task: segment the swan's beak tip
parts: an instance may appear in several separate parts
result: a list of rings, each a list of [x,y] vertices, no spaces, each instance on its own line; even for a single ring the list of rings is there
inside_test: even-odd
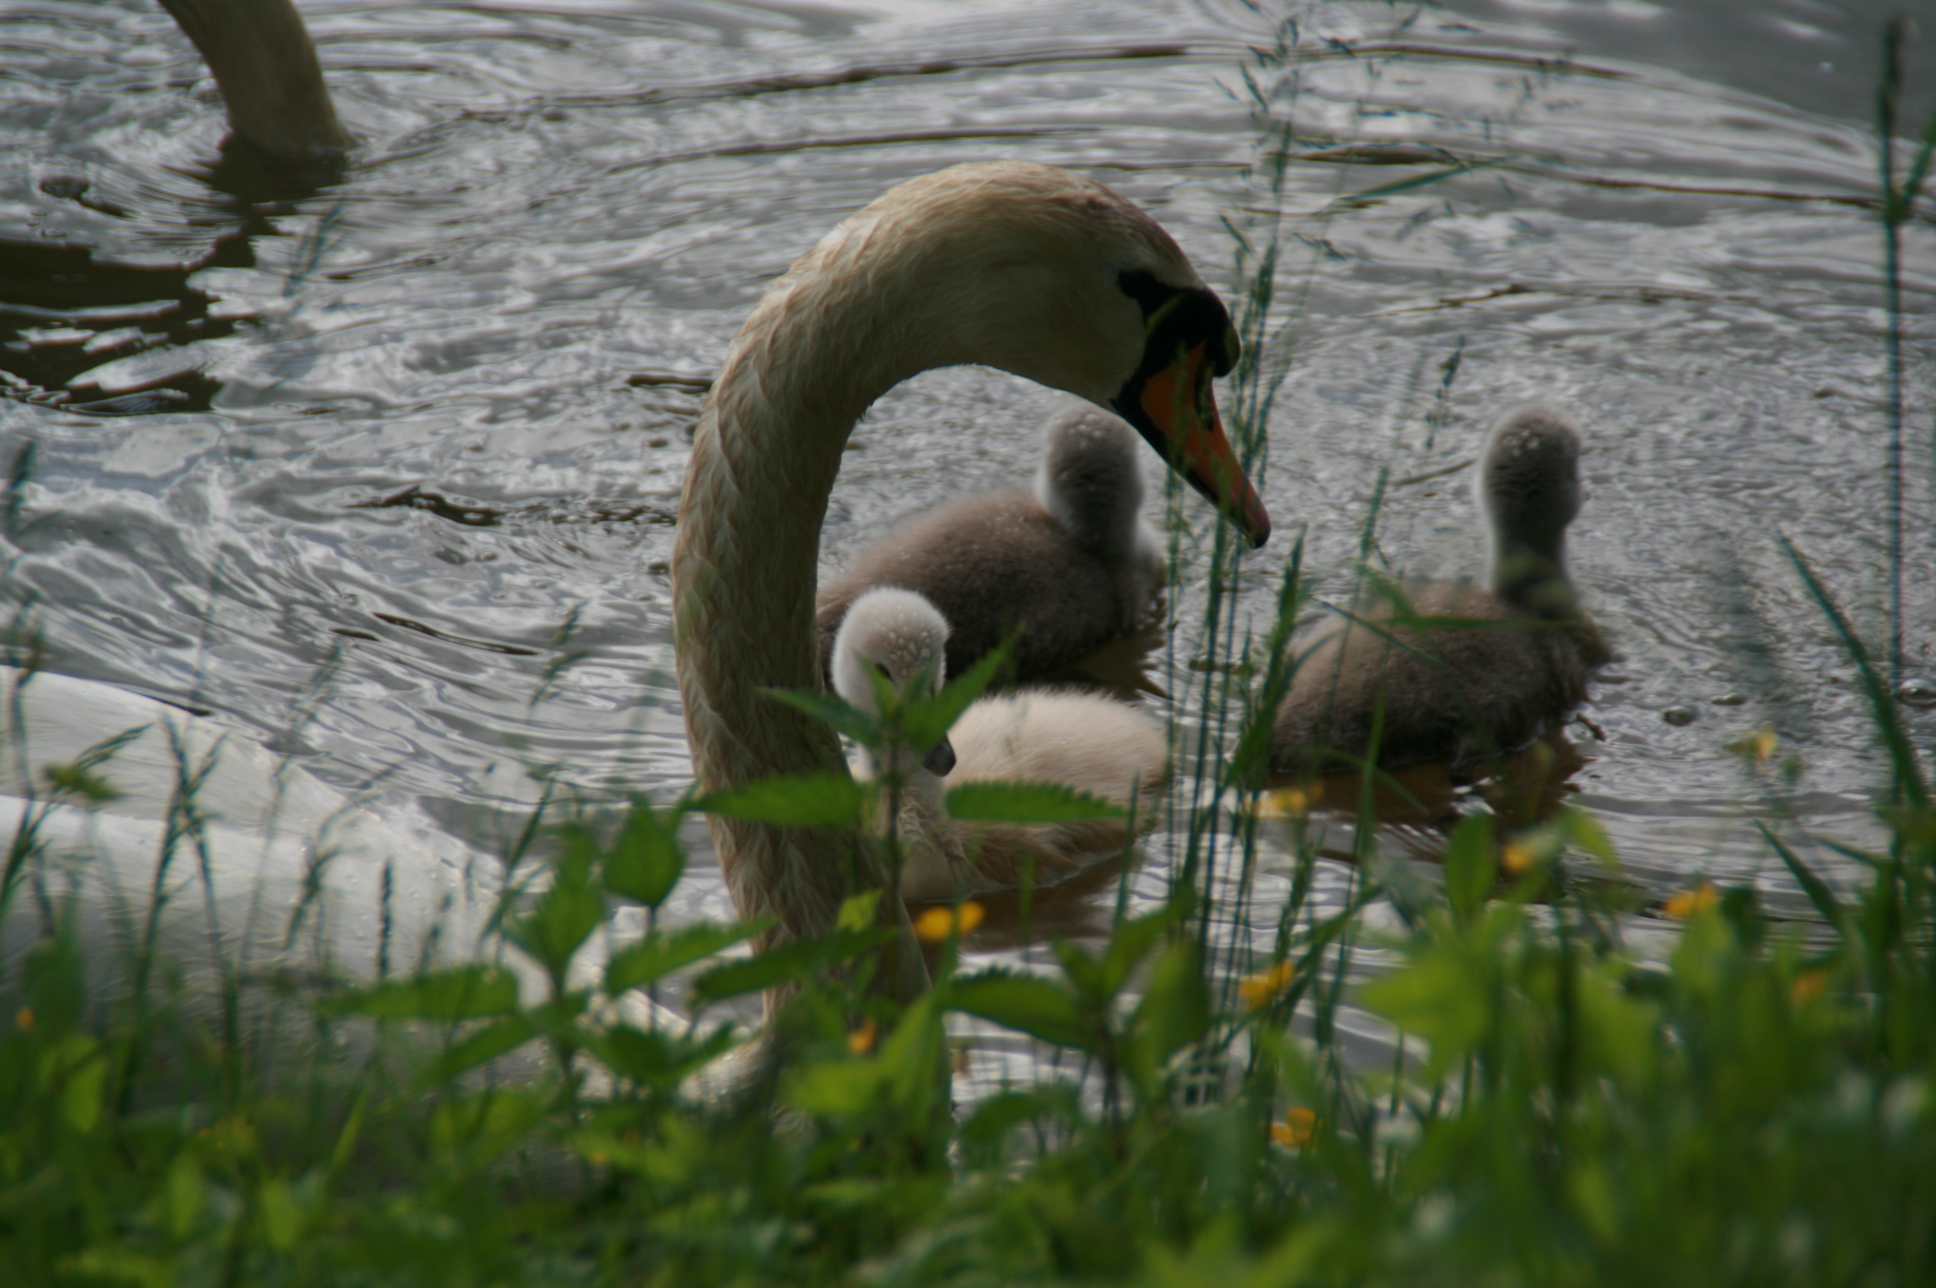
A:
[[[1252,549],[1259,549],[1268,542],[1272,531],[1271,520],[1260,503],[1254,505],[1246,520],[1245,528]]]

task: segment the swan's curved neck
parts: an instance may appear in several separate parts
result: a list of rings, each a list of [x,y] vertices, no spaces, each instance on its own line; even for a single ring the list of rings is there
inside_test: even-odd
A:
[[[233,133],[274,157],[297,161],[321,161],[340,157],[350,143],[333,109],[314,46],[292,0],[159,0],[198,49],[222,91]]]
[[[819,533],[847,437],[867,406],[894,384],[935,363],[907,350],[906,337],[920,327],[890,327],[894,302],[875,291],[865,295],[825,276],[802,273],[767,297],[742,331],[695,431],[674,561],[681,671],[700,782],[707,789],[768,774],[808,772],[838,762],[833,733],[758,693],[763,686],[818,688],[813,613]]]
[[[843,771],[839,747],[833,731],[761,692],[767,687],[819,688],[813,620],[818,535],[846,439],[865,408],[894,384],[929,367],[959,360],[946,350],[947,327],[908,285],[920,274],[874,263],[865,275],[832,270],[823,246],[771,290],[740,332],[695,432],[672,568],[679,678],[696,775],[704,791],[775,775]],[[856,874],[862,886],[886,884],[853,834],[713,820],[722,863],[743,915],[773,914],[792,935],[817,935],[830,929]],[[887,987],[909,993],[926,982],[917,956],[905,981]]]

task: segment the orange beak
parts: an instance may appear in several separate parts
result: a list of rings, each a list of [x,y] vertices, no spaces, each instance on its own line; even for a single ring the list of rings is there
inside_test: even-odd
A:
[[[1205,344],[1200,343],[1180,353],[1176,361],[1125,390],[1114,406],[1164,458],[1169,466],[1214,504],[1246,536],[1253,548],[1265,544],[1272,525],[1265,508],[1238,461],[1221,423],[1215,402]]]

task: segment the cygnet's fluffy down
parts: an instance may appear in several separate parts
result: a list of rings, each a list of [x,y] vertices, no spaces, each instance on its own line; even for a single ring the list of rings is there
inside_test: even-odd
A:
[[[1019,631],[1009,677],[1020,683],[1064,671],[1104,644],[1133,632],[1151,608],[1164,582],[1164,561],[1156,537],[1138,515],[1144,493],[1137,434],[1117,416],[1086,406],[1054,418],[1045,428],[1043,455],[1034,492],[1004,491],[956,501],[903,526],[858,555],[845,573],[822,586],[816,612],[823,672],[828,674],[835,635],[854,600],[872,588],[890,586],[918,592],[937,608],[949,626],[947,665],[950,675],[965,671],[1013,630]]]
[[[1029,826],[973,823],[946,818],[942,802],[948,788],[972,781],[1042,781],[1058,783],[1143,810],[1168,779],[1168,756],[1161,728],[1145,714],[1119,701],[1074,691],[1036,689],[978,699],[949,730],[955,765],[945,782],[923,764],[908,763],[897,828],[908,848],[901,879],[904,899],[915,902],[953,898],[979,890],[1017,886],[1026,878],[1047,885],[1120,852],[1128,839],[1121,821]],[[929,692],[939,688],[950,627],[933,605],[915,592],[883,587],[856,598],[837,637],[834,660],[836,690],[862,710],[875,710],[875,691],[863,667],[875,665],[899,688],[926,677]],[[880,768],[863,752],[861,772],[872,777]]]
[[[1367,753],[1382,702],[1377,760],[1386,767],[1439,760],[1460,764],[1513,749],[1556,727],[1585,697],[1589,675],[1610,656],[1597,630],[1581,610],[1564,562],[1565,530],[1580,509],[1579,434],[1561,415],[1545,408],[1526,408],[1506,416],[1488,437],[1475,490],[1491,529],[1491,585],[1424,583],[1406,588],[1405,599],[1419,616],[1463,618],[1472,623],[1423,629],[1393,625],[1397,606],[1390,600],[1356,607],[1359,623],[1335,618],[1296,645],[1303,659],[1274,723],[1271,768],[1279,776],[1344,769]]]

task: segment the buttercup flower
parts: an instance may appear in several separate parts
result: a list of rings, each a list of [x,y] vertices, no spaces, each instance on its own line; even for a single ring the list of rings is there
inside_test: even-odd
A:
[[[951,936],[964,937],[981,924],[985,915],[983,907],[977,901],[967,900],[953,908],[937,907],[926,910],[914,921],[913,928],[918,938],[927,943],[942,943]]]
[[[1274,964],[1265,970],[1243,978],[1238,985],[1239,995],[1250,1010],[1258,1010],[1268,1005],[1288,987],[1296,971],[1287,959]]]
[[[1704,882],[1694,889],[1680,892],[1669,899],[1664,907],[1668,916],[1682,920],[1688,919],[1715,906],[1719,901],[1720,893],[1712,883]]]
[[[1278,1143],[1291,1147],[1302,1148],[1309,1144],[1314,1132],[1317,1120],[1314,1110],[1299,1106],[1287,1109],[1283,1123],[1273,1123],[1270,1130],[1272,1139]]]
[[[1820,969],[1808,969],[1797,974],[1791,984],[1791,996],[1796,1004],[1804,1004],[1821,995],[1825,989],[1827,981],[1825,972]]]
[[[1263,812],[1269,815],[1277,815],[1299,817],[1308,812],[1311,804],[1311,798],[1308,792],[1298,787],[1287,787],[1270,793],[1266,800]]]

